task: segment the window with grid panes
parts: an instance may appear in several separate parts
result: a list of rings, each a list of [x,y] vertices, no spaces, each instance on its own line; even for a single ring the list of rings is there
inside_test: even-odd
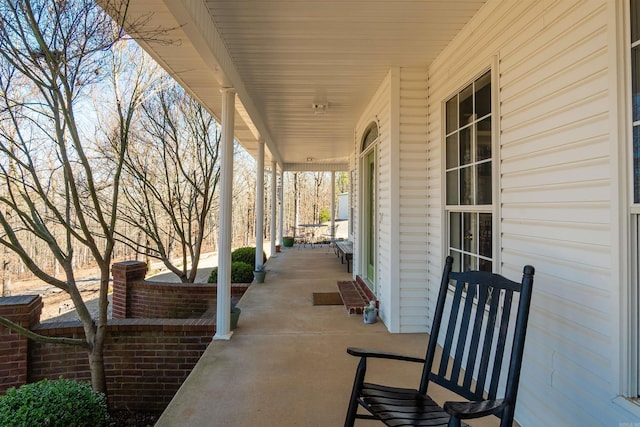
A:
[[[445,109],[446,137],[445,149],[446,175],[446,204],[448,247],[448,252],[454,259],[454,271],[467,271],[472,270],[493,271],[493,212],[492,121],[491,72],[488,71],[452,97],[446,102]]]

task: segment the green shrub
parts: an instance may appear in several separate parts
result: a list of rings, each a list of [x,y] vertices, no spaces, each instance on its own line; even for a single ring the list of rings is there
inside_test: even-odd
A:
[[[242,247],[237,249],[232,252],[231,257],[232,262],[237,262],[237,261],[246,263],[251,265],[252,268],[255,268],[255,261],[256,247]],[[266,255],[263,250],[263,264],[267,259]]]
[[[88,427],[97,426],[112,426],[113,424],[107,409],[106,397],[102,394],[94,392],[88,384],[61,378],[53,381],[44,380],[8,390],[5,396],[0,397],[0,425],[5,427],[30,426]]]
[[[250,264],[240,261],[232,262],[231,269],[231,283],[249,283],[253,281],[253,268]]]
[[[243,262],[238,261],[236,262],[232,262],[231,267],[231,283],[251,283],[253,280],[253,268],[250,264]],[[214,267],[211,272],[208,283],[217,283],[218,279],[218,268]]]
[[[330,210],[327,208],[323,208],[320,210],[319,217],[319,222],[322,223],[330,221],[331,216],[330,215]]]

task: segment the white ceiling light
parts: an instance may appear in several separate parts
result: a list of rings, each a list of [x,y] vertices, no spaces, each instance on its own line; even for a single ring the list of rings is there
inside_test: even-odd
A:
[[[328,109],[328,103],[313,103],[312,106],[312,108],[314,112],[314,114],[318,115],[325,114],[327,109]]]

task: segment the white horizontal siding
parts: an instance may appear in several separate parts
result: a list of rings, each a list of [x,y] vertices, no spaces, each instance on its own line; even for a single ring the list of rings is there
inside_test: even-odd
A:
[[[426,197],[428,185],[427,162],[427,114],[428,82],[426,69],[411,69],[401,68],[400,73],[400,94],[399,107],[400,111],[399,148],[399,214],[399,254],[400,332],[427,332],[428,297],[426,277],[427,269],[427,212]]]
[[[613,2],[565,0],[547,1],[490,1],[429,68],[429,100],[428,185],[427,189],[430,281],[437,281],[443,250],[430,242],[443,241],[442,196],[442,102],[498,60],[498,68],[493,70],[499,80],[498,97],[499,150],[496,157],[499,162],[499,271],[508,277],[519,279],[524,263],[536,266],[534,295],[516,418],[523,427],[534,426],[616,425],[631,419],[611,404],[617,392],[614,386],[618,351],[616,337],[616,283],[612,283],[612,203],[612,144],[609,108],[610,91],[608,10]]]

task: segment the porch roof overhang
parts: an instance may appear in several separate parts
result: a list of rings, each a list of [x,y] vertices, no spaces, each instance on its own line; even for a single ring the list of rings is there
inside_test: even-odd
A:
[[[486,0],[410,0],[388,1],[356,0],[322,1],[260,0],[130,0],[124,27],[150,55],[219,120],[221,116],[222,96],[219,89],[232,87],[237,93],[234,137],[255,158],[259,139],[265,141],[267,162],[276,161],[283,170],[347,170],[355,145],[355,125],[391,67],[427,67],[484,4]],[[97,0],[109,11],[110,0]]]

